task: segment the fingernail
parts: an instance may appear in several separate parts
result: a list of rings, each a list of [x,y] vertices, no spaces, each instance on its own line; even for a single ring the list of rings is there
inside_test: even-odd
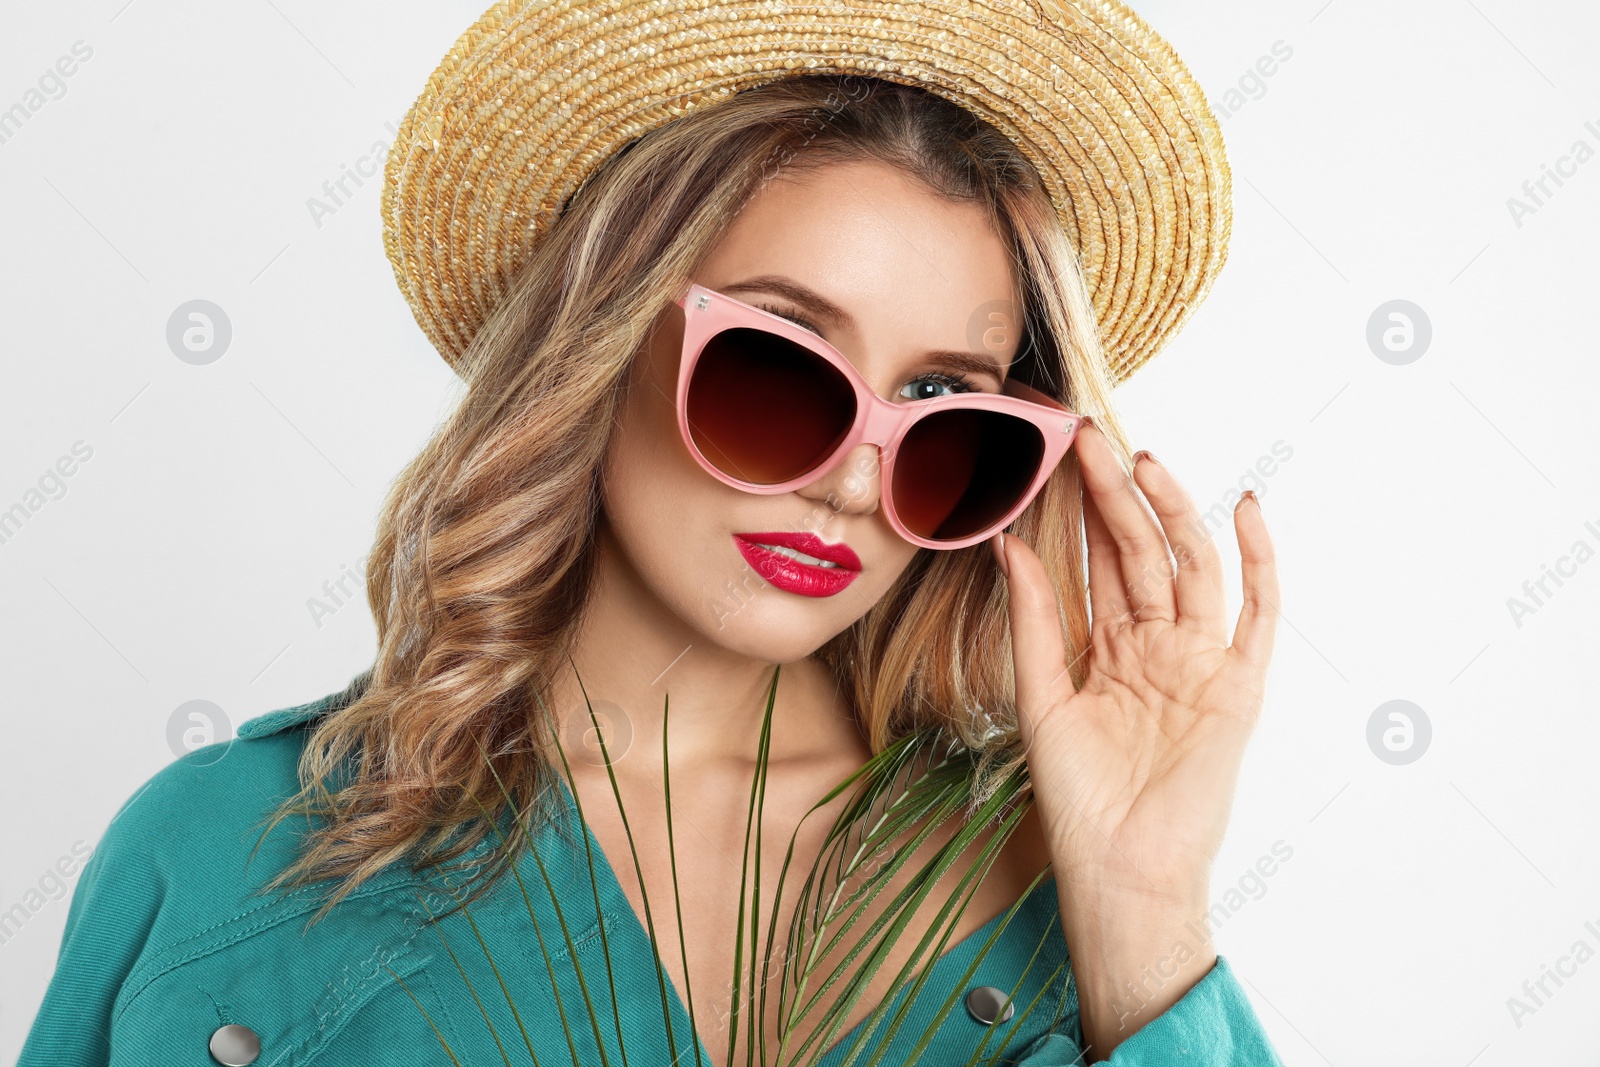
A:
[[[1006,578],[1009,579],[1009,570],[1004,543],[1005,534],[1001,531],[989,540],[998,564]]]
[[[1260,506],[1259,501],[1253,489],[1247,489],[1241,496],[1240,501],[1236,504],[1236,508],[1244,503],[1246,499],[1251,500],[1259,510]]]
[[[1146,458],[1159,465],[1160,461],[1148,450],[1138,450],[1132,456],[1135,467],[1141,458]]]

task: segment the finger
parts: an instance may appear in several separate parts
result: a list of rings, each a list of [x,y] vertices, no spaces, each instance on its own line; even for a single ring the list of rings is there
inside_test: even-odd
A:
[[[1042,562],[1030,546],[1014,535],[1002,535],[1008,581],[1008,602],[1016,697],[1019,713],[1036,711],[1075,693],[1067,661],[1067,643],[1062,629],[1057,592]],[[1030,742],[1031,719],[1024,728],[1024,743]]]
[[[1264,671],[1271,658],[1279,610],[1280,596],[1274,549],[1258,503],[1251,491],[1234,506],[1234,522],[1241,555],[1244,601],[1231,643],[1255,666]]]
[[[1092,623],[1114,618],[1131,616],[1132,612],[1123,580],[1120,560],[1116,543],[1093,501],[1092,495],[1086,489],[1083,495],[1083,514],[1088,556],[1088,580]]]
[[[1215,638],[1219,645],[1227,639],[1224,615],[1226,603],[1220,552],[1190,496],[1172,472],[1146,451],[1135,455],[1134,477],[1150,502],[1172,550],[1176,565],[1176,603],[1179,623],[1186,623]]]
[[[1103,434],[1090,423],[1081,427],[1075,439],[1086,484],[1114,541],[1121,567],[1121,581],[1135,617],[1142,620],[1163,619],[1175,622],[1177,614],[1173,577],[1176,569],[1171,563],[1165,536],[1141,500],[1140,492]]]

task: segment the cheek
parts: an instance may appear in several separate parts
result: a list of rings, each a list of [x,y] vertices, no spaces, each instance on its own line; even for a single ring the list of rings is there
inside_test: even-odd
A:
[[[601,501],[617,538],[642,572],[656,574],[664,570],[683,574],[686,562],[704,564],[712,550],[710,531],[721,527],[731,512],[724,491],[733,492],[703,471],[688,452],[681,439],[672,407],[664,403],[630,407],[609,450]]]
[[[611,517],[619,519],[625,517],[633,524],[670,529],[676,524],[689,521],[704,512],[702,472],[688,469],[666,448],[637,447],[618,450],[609,481],[610,491],[605,502]]]
[[[876,571],[870,584],[863,587],[863,592],[875,603],[888,593],[915,559],[920,549],[916,546],[904,541],[891,533],[886,542],[887,546],[872,562],[876,564]]]

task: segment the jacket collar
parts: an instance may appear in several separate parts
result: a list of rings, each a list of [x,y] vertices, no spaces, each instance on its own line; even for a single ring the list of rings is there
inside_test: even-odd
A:
[[[269,736],[306,724],[321,716],[348,704],[358,697],[365,688],[371,672],[365,672],[356,677],[343,691],[330,694],[307,704],[275,710],[244,722],[238,729],[236,736],[240,739],[252,739]]]

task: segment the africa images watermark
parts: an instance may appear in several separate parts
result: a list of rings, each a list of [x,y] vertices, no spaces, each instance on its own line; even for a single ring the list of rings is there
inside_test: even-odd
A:
[[[1253,492],[1258,499],[1265,495],[1268,479],[1276,475],[1295,452],[1292,447],[1280,438],[1272,444],[1269,450],[1243,471],[1234,486],[1228,488],[1217,502],[1200,512],[1198,519],[1188,524],[1188,531],[1198,544],[1204,544],[1229,521],[1235,508],[1246,492]],[[1179,568],[1193,559],[1184,545],[1175,545],[1174,551],[1152,575],[1147,567],[1139,578],[1124,580],[1127,590],[1137,603],[1148,603],[1153,593],[1150,582],[1169,583],[1175,579]]]
[[[1567,553],[1557,557],[1554,566],[1541,562],[1541,572],[1537,578],[1524,580],[1521,590],[1524,599],[1514,595],[1507,598],[1506,605],[1516,628],[1520,629],[1526,617],[1534,614],[1543,607],[1565,583],[1562,579],[1569,579],[1577,575],[1577,568],[1595,557],[1597,550],[1588,540],[1581,537],[1572,544]],[[1600,543],[1600,527],[1592,520],[1585,522],[1584,529]]]
[[[325,218],[335,215],[355,197],[355,191],[380,175],[399,131],[393,122],[386,122],[385,126],[390,135],[389,140],[375,140],[368,148],[366,154],[357,158],[353,166],[341,162],[339,175],[322,183],[321,196],[307,197],[306,206],[316,229],[322,228]],[[348,187],[353,183],[355,190]]]
[[[334,579],[325,580],[321,588],[322,597],[313,596],[306,598],[306,607],[315,628],[321,630],[325,619],[336,614],[344,607],[361,599],[365,586],[365,568],[370,554],[364,554],[356,559],[354,566],[342,564],[340,572]]]
[[[68,492],[67,479],[77,473],[81,464],[87,462],[94,454],[94,448],[81,439],[70,445],[69,453],[61,456],[38,477],[35,486],[25,490],[18,501],[0,510],[0,545],[8,544],[19,534],[24,525],[48,503],[62,499]]]
[[[1130,979],[1125,984],[1126,1000],[1120,997],[1114,1006],[1118,1014],[1120,1030],[1136,1018],[1147,1003],[1179,972],[1179,968],[1199,951],[1227,921],[1239,914],[1248,903],[1262,899],[1268,891],[1267,879],[1272,877],[1293,857],[1293,847],[1279,838],[1231,885],[1202,913],[1191,918],[1184,927],[1187,936],[1176,940],[1167,953],[1145,967],[1138,984]]]
[[[1564,980],[1575,976],[1579,967],[1595,957],[1596,951],[1586,937],[1580,937],[1571,946],[1568,952],[1557,958],[1554,965],[1542,964],[1539,977],[1524,981],[1519,995],[1508,996],[1506,1005],[1516,1029],[1521,1029],[1525,1017],[1538,1013],[1564,984]],[[1600,941],[1600,927],[1593,919],[1584,922],[1584,931]],[[1555,989],[1549,988],[1553,982]]]
[[[845,91],[843,95],[830,91],[822,107],[814,108],[806,120],[806,135],[800,144],[785,144],[775,150],[763,161],[759,174],[759,180],[752,191],[759,190],[776,177],[779,171],[797,156],[802,149],[818,136],[834,119],[851,104],[862,100],[870,88],[870,81],[855,75],[847,75],[842,81]]]
[[[366,1002],[372,985],[395,973],[390,965],[418,954],[417,938],[429,925],[421,921],[421,914],[438,915],[460,899],[453,891],[448,899],[431,888],[416,892],[421,911],[412,911],[403,926],[403,937],[377,943],[360,962],[342,967],[327,983],[312,1009],[319,1034],[341,1024],[348,1013]]]
[[[72,879],[80,872],[93,853],[94,848],[81,839],[73,842],[69,854],[62,855],[23,892],[22,899],[0,912],[0,947],[9,944],[30,920],[50,903],[67,897]]]
[[[1269,87],[1266,80],[1278,73],[1282,63],[1287,62],[1294,54],[1293,48],[1280,38],[1270,46],[1269,54],[1263,55],[1237,79],[1236,84],[1225,89],[1214,97],[1214,106],[1219,119],[1227,119],[1251,102],[1265,97]]]
[[[1506,206],[1515,227],[1519,229],[1524,225],[1525,219],[1541,210],[1565,184],[1564,179],[1576,177],[1579,168],[1595,157],[1597,149],[1586,139],[1580,136],[1570,146],[1567,152],[1556,159],[1554,166],[1542,162],[1539,176],[1525,180],[1520,188],[1521,196],[1514,195],[1507,198]],[[1595,119],[1584,122],[1583,130],[1600,143],[1600,124]]]
[[[61,56],[36,79],[36,88],[31,87],[24,92],[21,99],[0,111],[0,145],[8,143],[17,136],[25,125],[48,103],[62,99],[70,89],[65,79],[71,78],[95,54],[91,45],[81,39],[72,43],[68,53]]]

